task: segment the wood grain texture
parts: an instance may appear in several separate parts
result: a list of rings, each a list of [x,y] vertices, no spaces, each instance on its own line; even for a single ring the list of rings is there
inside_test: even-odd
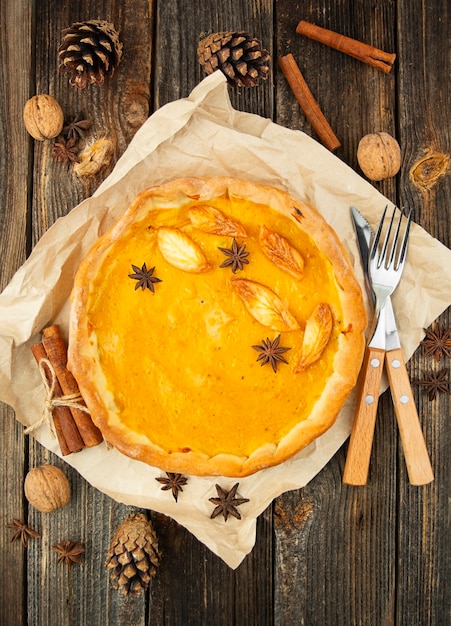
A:
[[[32,12],[30,3],[25,0],[6,0],[0,4],[0,121],[0,237],[1,260],[0,265],[0,289],[3,289],[26,257],[27,250],[29,171],[31,140],[24,128],[22,116],[23,107],[30,94],[30,78],[27,65],[31,56],[31,41],[29,35],[32,25]],[[14,420],[14,413],[7,405],[0,404],[1,439],[3,452],[0,459],[0,619],[4,625],[15,624],[19,626],[26,623],[27,607],[25,581],[27,554],[20,542],[11,543],[13,531],[4,527],[16,517],[27,523],[28,512],[23,493],[23,483],[26,466],[26,452],[27,446],[22,427]],[[11,71],[16,78],[11,83]]]
[[[153,515],[153,523],[161,542],[164,552],[159,571],[151,590],[149,625],[155,625],[165,623],[191,626],[217,624],[221,626],[255,624],[267,625],[272,623],[272,523],[271,508],[268,508],[259,519],[257,525],[257,542],[252,552],[234,572],[202,544],[183,528],[167,517],[160,515]]]
[[[404,154],[400,185],[400,205],[413,207],[416,222],[449,247],[451,243],[451,208],[449,200],[451,196],[451,178],[449,168],[438,167],[441,173],[437,178],[437,168],[443,160],[449,159],[451,148],[449,118],[451,103],[449,84],[450,60],[448,43],[450,36],[450,6],[446,0],[439,0],[432,5],[401,0],[399,4],[398,36],[400,65],[399,74],[399,132]],[[422,426],[436,478],[429,487],[409,487],[404,460],[400,457],[399,528],[399,563],[398,576],[400,592],[395,616],[399,623],[415,623],[429,625],[450,623],[449,599],[451,594],[451,565],[449,539],[449,496],[451,489],[451,440],[449,427],[451,412],[450,396],[441,394],[432,403],[418,388],[415,393]],[[419,348],[409,363],[410,376],[414,379],[421,378],[429,371],[451,366],[448,358],[437,364]],[[449,308],[438,320],[445,327],[451,327],[451,312]],[[430,157],[422,166],[417,165],[425,156]]]
[[[82,112],[93,124],[86,136],[86,144],[106,136],[114,146],[113,158],[96,176],[80,180],[68,166],[51,159],[51,142],[35,145],[33,188],[33,245],[56,219],[64,215],[93,192],[109,173],[137,130],[147,118],[150,110],[151,37],[152,33],[152,3],[147,0],[109,3],[96,2],[72,3],[65,5],[50,0],[38,4],[36,11],[36,92],[50,92],[58,100],[68,118]],[[104,563],[112,534],[125,517],[128,508],[116,503],[91,487],[70,468],[63,465],[70,478],[73,494],[68,506],[52,515],[39,520],[41,514],[31,511],[34,521],[43,528],[43,540],[40,547],[35,546],[29,565],[28,590],[30,601],[30,619],[32,624],[119,624],[123,623],[141,625],[145,623],[145,595],[128,601],[110,587]],[[57,49],[63,29],[78,20],[100,18],[110,20],[120,33],[125,50],[118,72],[101,87],[91,86],[81,91],[69,85],[67,75],[58,73]],[[56,555],[50,547],[65,538],[83,542],[87,546],[82,565],[68,569],[56,564]],[[62,465],[60,461],[37,444],[30,447],[30,467],[46,462]]]
[[[188,96],[190,92],[205,75],[197,59],[197,45],[204,36],[214,32],[246,30],[259,39],[273,58],[273,13],[271,0],[259,0],[255,2],[236,2],[232,0],[223,0],[219,3],[214,0],[201,0],[188,4],[183,0],[170,0],[157,3],[156,24],[156,42],[154,81],[154,110],[175,99]],[[230,89],[230,98],[234,108],[258,114],[264,117],[273,117],[273,85],[272,76],[255,88]]]
[[[366,485],[370,460],[377,412],[378,400],[384,363],[384,351],[377,348],[367,346],[362,366],[356,409],[354,416],[343,476],[343,482],[350,485]]]
[[[284,625],[302,623],[317,626],[328,624],[394,624],[396,596],[396,473],[393,469],[397,448],[396,426],[391,418],[392,406],[385,393],[380,400],[374,436],[368,483],[366,487],[350,487],[341,483],[347,444],[336,454],[321,473],[302,490],[285,495],[276,500],[275,508],[282,510],[281,517],[288,516],[288,525],[280,525],[275,518],[275,623]],[[339,52],[295,34],[299,20],[304,19],[391,52],[396,52],[394,44],[395,5],[391,2],[366,3],[360,2],[293,3],[288,1],[277,1],[278,54],[293,53],[312,92],[342,145],[334,154],[360,172],[356,158],[358,142],[363,135],[382,129],[394,135],[396,118],[395,73],[387,75]],[[283,75],[276,78],[276,119],[279,123],[315,136],[286,85]],[[396,199],[396,181],[392,179],[373,185],[387,196]],[[311,512],[303,523],[305,505]]]
[[[321,108],[342,144],[335,155],[360,173],[356,157],[359,139],[369,132],[386,131],[398,138],[404,158],[399,176],[372,185],[400,206],[414,206],[415,220],[446,245],[450,246],[449,93],[444,76],[448,76],[449,3],[443,0],[428,4],[417,0],[365,0],[304,2],[297,0],[166,0],[84,0],[68,3],[46,0],[30,4],[24,0],[0,2],[0,209],[1,283],[5,286],[30,249],[54,221],[95,191],[149,114],[166,103],[187,95],[204,76],[195,54],[199,39],[219,30],[247,30],[261,39],[273,58],[270,78],[255,89],[230,90],[231,105],[315,136],[277,65],[278,56],[292,53]],[[416,387],[414,395],[436,479],[429,487],[410,486],[390,394],[382,394],[376,421],[368,484],[358,488],[341,484],[348,444],[344,444],[322,471],[304,488],[281,495],[258,519],[256,546],[234,572],[182,527],[165,516],[150,512],[164,556],[147,594],[127,600],[111,588],[104,564],[111,537],[132,508],[115,502],[92,487],[69,466],[23,434],[10,409],[2,406],[1,516],[0,555],[0,622],[6,626],[99,625],[228,625],[387,626],[450,625],[449,603],[451,574],[448,521],[451,474],[450,396],[439,395],[433,403]],[[34,92],[55,95],[68,118],[82,111],[94,124],[86,141],[107,136],[115,147],[112,160],[95,177],[79,180],[71,169],[51,158],[51,142],[34,142],[26,135],[21,118],[24,101]],[[57,50],[62,30],[76,20],[108,18],[120,32],[125,54],[113,80],[79,91],[69,85],[67,76],[58,73]],[[394,69],[388,75],[294,32],[301,18],[397,54]],[[46,462],[60,466],[69,478],[72,494],[68,506],[52,514],[41,514],[25,503],[22,490],[26,469]],[[83,565],[58,566],[51,545],[68,538],[86,543]],[[26,553],[3,526],[15,516],[25,518],[43,537],[31,542]],[[438,365],[419,348],[407,366],[411,378],[421,378],[425,372],[451,366],[446,358]],[[451,323],[449,308],[438,320],[447,328]]]
[[[414,400],[409,378],[401,349],[396,349],[386,353],[386,367],[391,389],[405,461],[409,476],[410,484],[419,486],[429,484],[434,478],[429,456]]]
[[[354,0],[350,2],[292,2],[286,0],[276,2],[277,32],[277,56],[292,53],[314,97],[341,144],[334,154],[362,175],[356,156],[358,143],[365,134],[381,130],[396,135],[395,88],[396,67],[387,75],[355,59],[296,33],[296,27],[301,19],[368,43],[378,48],[391,52],[395,51],[395,33],[396,15],[394,3],[390,1],[376,2],[361,2]],[[277,121],[284,126],[301,130],[317,139],[281,73],[276,73],[276,101]],[[373,184],[382,193],[395,201],[395,179],[391,179]]]

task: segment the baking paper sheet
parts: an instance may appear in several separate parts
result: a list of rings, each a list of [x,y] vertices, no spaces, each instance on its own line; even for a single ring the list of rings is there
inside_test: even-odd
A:
[[[188,97],[166,105],[151,116],[138,132],[110,175],[93,195],[56,222],[45,234],[0,297],[0,399],[13,407],[20,422],[27,426],[38,420],[43,408],[44,388],[29,346],[40,340],[40,330],[51,323],[58,323],[67,337],[70,292],[78,264],[99,236],[103,234],[144,188],[184,176],[230,175],[276,186],[314,205],[336,231],[345,244],[363,287],[363,277],[349,210],[350,205],[356,206],[374,226],[386,204],[392,204],[372,186],[316,141],[301,132],[287,129],[258,116],[233,110],[224,76],[218,71],[202,81]],[[290,461],[242,479],[215,477],[190,477],[176,504],[170,491],[163,491],[155,478],[165,474],[159,470],[128,458],[103,444],[63,458],[90,483],[119,502],[164,513],[183,525],[231,567],[235,569],[254,546],[257,516],[281,493],[305,486],[324,466],[341,446],[350,433],[355,396],[354,392],[332,428]],[[443,269],[451,267],[451,251],[414,224],[410,240],[408,260],[402,281],[393,298],[404,352],[409,359],[424,335],[423,328],[428,327],[451,302],[451,273]],[[208,498],[217,496],[215,483],[228,490],[238,481],[238,495],[251,501],[240,506],[241,521],[230,516],[226,523],[222,516],[210,520],[213,507]],[[57,441],[51,438],[47,425],[32,433],[42,445],[60,456]]]

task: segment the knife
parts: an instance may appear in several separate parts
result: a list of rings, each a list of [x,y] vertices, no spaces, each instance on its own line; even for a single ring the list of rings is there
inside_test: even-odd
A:
[[[430,483],[434,478],[418,415],[416,410],[399,338],[391,300],[389,296],[384,307],[385,323],[385,340],[386,348],[385,359],[405,458],[411,484],[420,485]],[[353,425],[343,479],[346,484],[366,484],[373,437],[377,403],[366,407],[367,414],[362,422]],[[373,234],[370,226],[367,221],[355,207],[351,207],[351,214],[356,234],[362,265],[364,270],[366,287],[370,301],[374,304],[374,296],[368,276],[368,261],[370,245]],[[383,362],[380,358],[380,366],[374,368],[374,376],[381,381]]]
[[[365,285],[369,299],[374,307],[375,301],[375,297],[369,280],[368,269],[368,262],[370,246],[373,233],[371,227],[364,216],[358,211],[356,207],[351,206],[351,214],[354,227],[356,233],[361,262],[364,271],[365,281]],[[386,349],[390,350],[401,347],[397,330],[391,299],[390,295],[386,300],[385,307],[386,341]]]

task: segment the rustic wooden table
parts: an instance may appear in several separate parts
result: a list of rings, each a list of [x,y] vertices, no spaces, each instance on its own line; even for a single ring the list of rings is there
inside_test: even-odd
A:
[[[373,185],[392,201],[413,208],[415,221],[449,247],[450,243],[451,183],[444,167],[449,151],[449,1],[385,0],[374,2],[275,0],[142,0],[58,2],[54,0],[3,0],[0,4],[0,205],[1,287],[5,286],[50,225],[95,191],[147,117],[164,104],[187,95],[204,76],[196,58],[197,41],[206,33],[243,28],[261,39],[273,57],[271,76],[260,87],[231,91],[233,107],[269,118],[284,126],[314,135],[277,65],[278,57],[290,52],[295,56],[311,89],[342,144],[335,155],[360,173],[355,153],[361,136],[384,130],[397,137],[403,150],[400,175]],[[173,520],[149,511],[165,555],[147,594],[128,600],[111,588],[104,562],[112,532],[133,508],[118,504],[89,485],[65,463],[25,436],[10,407],[1,406],[2,434],[0,517],[0,622],[5,625],[122,624],[216,624],[336,626],[365,625],[450,625],[450,580],[449,511],[451,439],[449,395],[441,394],[432,402],[415,387],[415,396],[435,473],[435,481],[427,487],[410,487],[390,399],[385,393],[379,408],[368,486],[354,489],[341,483],[347,443],[306,488],[281,495],[259,516],[255,549],[234,572]],[[68,116],[83,111],[93,122],[93,135],[108,135],[116,148],[111,166],[93,178],[80,181],[68,167],[51,158],[51,142],[34,142],[25,130],[21,114],[26,100],[35,93],[55,95]],[[124,47],[123,60],[113,79],[100,88],[92,86],[80,91],[68,85],[67,76],[58,73],[57,49],[63,29],[74,22],[94,18],[109,19],[120,32]],[[398,54],[392,73],[387,74],[295,33],[298,20],[304,19]],[[27,470],[46,461],[64,468],[71,482],[71,504],[47,516],[28,506],[22,491]],[[83,565],[70,569],[58,565],[49,545],[70,537],[86,543]],[[4,526],[16,517],[26,521],[43,535],[24,549]],[[447,357],[437,364],[420,347],[408,365],[411,379],[450,365]],[[438,321],[447,329],[450,325],[449,308]]]

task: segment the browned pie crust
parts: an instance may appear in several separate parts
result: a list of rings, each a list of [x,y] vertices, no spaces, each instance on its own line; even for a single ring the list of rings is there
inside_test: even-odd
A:
[[[107,441],[125,455],[168,471],[197,475],[244,476],[285,461],[326,431],[333,423],[357,380],[364,349],[364,336],[367,320],[360,288],[344,248],[335,233],[314,208],[276,188],[232,178],[185,178],[143,191],[114,226],[93,247],[76,274],[72,298],[69,341],[69,364],[92,416]],[[222,344],[214,349],[233,352],[227,356],[231,367],[218,366],[213,354],[205,367],[202,336],[195,336],[199,304],[186,299],[185,327],[171,328],[170,340],[176,342],[179,332],[180,354],[174,354],[174,368],[192,352],[193,379],[215,377],[215,387],[207,388],[194,382],[192,390],[176,389],[174,379],[169,382],[177,413],[188,399],[182,423],[178,415],[169,415],[172,405],[164,395],[164,378],[159,379],[156,364],[170,334],[163,329],[150,346],[150,354],[140,355],[137,348],[154,328],[164,327],[162,302],[170,311],[177,287],[199,293],[204,280],[222,284],[218,302],[212,302],[208,320],[216,309],[237,311],[230,333],[241,327],[241,348],[238,366],[232,337],[230,348],[220,322],[210,334]],[[250,251],[249,262],[235,272],[218,266],[225,258],[217,249],[222,244],[231,247],[233,236],[212,234],[187,218],[189,207],[215,206],[225,216],[232,205],[230,219],[242,225],[247,235],[235,238]],[[237,290],[242,279],[263,283],[268,276],[269,285],[289,306],[298,327],[282,331],[265,326],[265,320],[255,318]],[[188,272],[167,263],[156,243],[159,229],[175,227],[190,236],[204,252],[207,266]],[[292,246],[305,256],[305,278],[298,278],[263,257],[258,239],[263,221],[275,230],[279,225]],[[311,365],[299,367],[304,332],[313,308],[324,301],[332,313],[332,332],[319,358]],[[275,374],[269,363],[261,367],[252,346],[267,338],[274,339],[280,333],[282,345],[292,349],[284,355],[290,363],[279,363]],[[155,293],[135,288],[136,282],[128,277],[132,263],[140,267],[145,262],[163,282],[154,285]],[[149,364],[150,378],[142,371],[142,381],[118,380],[121,357],[115,355],[126,354],[127,370],[131,370],[136,359]],[[294,397],[298,403],[312,393],[308,413],[295,422],[284,404]],[[130,384],[136,384],[134,394],[143,394],[135,417],[131,408],[124,419],[120,410]],[[117,287],[117,321],[105,314],[109,328],[103,328],[100,310],[109,311],[109,298],[115,297]],[[202,408],[213,393],[219,395],[213,411],[210,406],[202,415]],[[135,326],[127,321],[136,314],[136,320],[146,306],[146,319]],[[317,279],[311,268],[316,262],[326,278]],[[178,437],[185,427],[194,437],[186,442]],[[232,414],[227,391],[238,394]],[[263,430],[269,431],[276,421],[275,431],[265,443]],[[167,433],[177,422],[172,436],[173,444],[167,442]],[[175,378],[184,386],[183,367]],[[246,414],[240,414],[240,397],[247,408]],[[191,398],[199,391],[202,407]],[[133,344],[135,352],[132,359],[126,349]],[[206,336],[206,351],[215,342]],[[286,433],[283,429],[284,419],[291,425]],[[153,306],[161,312],[152,320]],[[237,376],[236,367],[242,367],[242,377]],[[225,395],[220,393],[221,384],[226,386]],[[160,444],[158,427],[163,423]],[[240,392],[241,378],[247,386]],[[100,346],[98,338],[109,337]],[[147,416],[142,405],[151,407]],[[224,325],[230,321],[224,312]],[[165,358],[171,360],[174,349]],[[308,250],[302,249],[308,240]]]

